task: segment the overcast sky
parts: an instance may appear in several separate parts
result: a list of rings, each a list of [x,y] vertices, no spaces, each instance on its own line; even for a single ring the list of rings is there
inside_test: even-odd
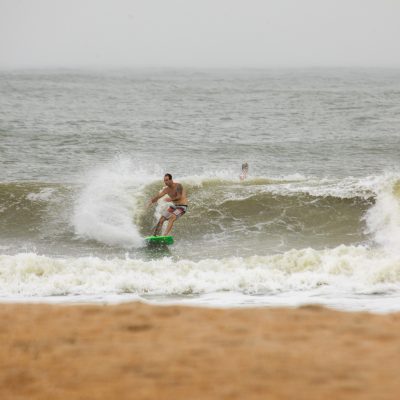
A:
[[[327,66],[379,66],[400,67],[400,0],[0,0],[0,67],[199,67],[266,67]]]

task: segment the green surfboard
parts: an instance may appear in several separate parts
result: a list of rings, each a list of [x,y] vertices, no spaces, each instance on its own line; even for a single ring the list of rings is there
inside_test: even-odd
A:
[[[172,245],[174,242],[174,240],[172,236],[148,236],[150,237],[146,237],[145,240],[148,245]]]

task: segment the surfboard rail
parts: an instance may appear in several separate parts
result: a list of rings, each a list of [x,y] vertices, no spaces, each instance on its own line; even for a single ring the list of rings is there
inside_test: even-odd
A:
[[[174,240],[172,236],[148,236],[150,237],[146,237],[145,240],[148,245],[158,245],[156,244],[163,245],[172,245],[174,242]]]

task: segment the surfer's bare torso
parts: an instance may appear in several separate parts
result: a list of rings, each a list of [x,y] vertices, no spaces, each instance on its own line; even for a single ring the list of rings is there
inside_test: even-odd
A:
[[[171,201],[176,205],[183,205],[187,206],[188,202],[186,195],[186,192],[181,184],[177,182],[174,182],[172,186],[167,186],[163,189],[162,193],[164,193],[164,195],[168,195],[168,198],[164,199],[167,201]]]

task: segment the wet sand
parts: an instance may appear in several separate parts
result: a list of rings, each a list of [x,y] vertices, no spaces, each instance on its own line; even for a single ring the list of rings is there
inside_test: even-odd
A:
[[[313,306],[296,309],[211,309],[170,306],[148,306],[137,302],[115,306],[0,305],[0,400],[88,399],[189,399],[293,399],[298,400],[325,399],[400,399],[400,314],[376,315],[364,313],[344,313]]]

